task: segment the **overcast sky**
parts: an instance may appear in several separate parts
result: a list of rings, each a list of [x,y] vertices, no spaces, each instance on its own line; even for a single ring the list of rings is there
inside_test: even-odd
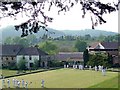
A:
[[[89,12],[88,15],[87,13],[84,19],[82,17],[81,9],[79,5],[77,5],[72,8],[71,9],[69,12],[65,13],[65,16],[64,13],[62,13],[59,15],[57,15],[57,9],[54,8],[54,6],[51,10],[51,12],[46,12],[46,14],[48,14],[52,17],[54,18],[53,22],[48,24],[50,28],[51,28],[59,30],[76,30],[91,29],[91,23],[90,16]],[[118,32],[118,12],[113,12],[113,13],[105,15],[103,17],[107,22],[106,24],[100,25],[96,27],[96,29],[109,31]],[[15,21],[11,18],[6,18],[2,20],[0,20],[0,23],[1,27],[0,28],[5,27],[9,25],[19,24],[20,23],[25,21],[25,19],[27,20],[28,18],[27,17],[21,18],[19,16],[18,20]],[[113,0],[104,0],[104,2],[107,1],[106,2],[110,1],[114,1]]]

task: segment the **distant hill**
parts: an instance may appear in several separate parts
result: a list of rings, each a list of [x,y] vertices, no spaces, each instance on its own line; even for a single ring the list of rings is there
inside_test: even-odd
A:
[[[112,32],[101,30],[96,30],[90,29],[86,29],[84,30],[63,30],[63,31],[66,35],[79,36],[83,36],[87,34],[90,34],[92,36],[98,36],[103,35],[107,36],[110,35],[114,35],[118,33]]]
[[[79,36],[83,36],[87,34],[90,34],[92,36],[96,36],[103,35],[108,36],[109,35],[113,35],[118,34],[114,32],[110,32],[101,30],[91,30],[93,29],[79,30],[80,31],[76,30],[78,31],[74,30],[63,30],[59,31],[61,30],[57,30],[49,28],[48,27],[49,32],[53,32],[56,34],[52,34],[48,33],[49,36],[53,38],[62,36],[66,35]],[[14,29],[14,26],[9,26],[5,28],[2,28],[2,37],[0,37],[0,42],[2,39],[6,39],[4,38],[11,36],[9,37],[21,36],[21,32],[22,34],[21,30],[17,31]],[[43,35],[43,34],[47,33],[43,30],[40,30],[39,32],[35,34],[37,37],[42,37]],[[1,30],[0,28],[0,32],[1,34]]]
[[[9,26],[5,28],[2,28],[2,33],[0,29],[0,31],[2,34],[2,39],[6,39],[4,38],[11,36],[9,37],[21,36],[22,33],[21,30],[17,31],[14,29],[14,26]],[[62,31],[55,30],[50,28],[48,28],[49,32],[50,33],[47,33],[49,36],[53,38],[58,37],[65,35]],[[35,35],[38,37],[42,37],[46,32],[44,30],[40,30],[38,33],[34,34]],[[54,32],[53,34],[51,33]]]
[[[22,30],[16,31],[13,26],[9,26],[1,29],[0,30],[0,31],[2,34],[2,39],[6,39],[5,38],[10,36],[11,37],[20,36],[22,32],[20,31]],[[2,32],[1,31],[2,29]]]

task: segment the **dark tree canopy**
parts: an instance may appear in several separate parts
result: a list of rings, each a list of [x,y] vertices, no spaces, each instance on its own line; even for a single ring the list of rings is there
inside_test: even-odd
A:
[[[101,24],[106,23],[106,19],[105,21],[103,17],[102,18],[103,14],[111,13],[111,12],[119,10],[119,5],[120,1],[117,2],[119,3],[115,3],[113,2],[105,4],[101,2],[98,0],[19,0],[15,2],[13,2],[12,0],[8,0],[5,2],[6,1],[2,2],[0,0],[0,19],[4,18],[5,17],[12,17],[17,18],[15,17],[19,14],[25,14],[28,18],[29,16],[29,20],[25,22],[15,26],[15,30],[22,30],[22,34],[21,37],[27,36],[28,34],[37,33],[40,29],[40,28],[48,32],[50,31],[47,28],[48,25],[47,24],[48,22],[52,22],[54,17],[48,17],[50,16],[45,14],[46,4],[49,5],[48,11],[50,11],[52,6],[58,7],[59,8],[58,13],[59,15],[62,12],[66,12],[71,10],[69,9],[73,7],[77,4],[81,5],[82,7],[83,14],[82,17],[83,19],[85,16],[87,11],[90,11],[93,16],[91,16],[92,28],[93,29],[99,24]],[[43,19],[41,20],[37,19],[40,18],[39,17]],[[95,18],[95,20],[92,19]]]
[[[80,52],[84,52],[86,49],[87,45],[88,44],[84,41],[77,40],[75,44],[75,48]]]

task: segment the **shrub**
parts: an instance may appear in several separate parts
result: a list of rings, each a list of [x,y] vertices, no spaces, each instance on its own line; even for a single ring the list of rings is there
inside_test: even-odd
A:
[[[17,70],[18,69],[16,63],[12,62],[8,65],[8,69],[13,70]]]
[[[26,60],[22,58],[21,58],[17,64],[18,69],[21,70],[26,70],[27,69],[26,64]]]
[[[49,67],[60,67],[64,65],[64,63],[60,61],[54,60],[53,61],[49,61],[48,64]]]

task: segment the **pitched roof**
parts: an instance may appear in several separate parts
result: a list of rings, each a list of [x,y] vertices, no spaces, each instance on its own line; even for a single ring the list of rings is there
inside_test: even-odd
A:
[[[118,49],[118,42],[101,42],[101,45],[105,47],[105,49]]]
[[[99,43],[106,49],[118,49],[118,42],[98,42],[94,43],[87,48],[94,49],[99,45]]]
[[[96,42],[91,45],[90,44],[88,48],[94,49],[95,48],[99,45],[99,42]]]
[[[26,47],[22,49],[18,54],[19,55],[39,55],[39,54],[36,48],[32,47]]]
[[[0,45],[0,55],[5,56],[10,56],[23,55],[48,55],[48,54],[41,50],[35,47],[23,47],[20,45]]]
[[[62,52],[58,53],[55,57],[56,59],[63,60],[76,59],[78,60],[83,59],[83,53],[81,52]]]
[[[46,55],[48,54],[39,49],[35,47],[26,47],[22,49],[18,54],[19,55]]]
[[[22,48],[22,46],[20,45],[0,45],[0,51],[1,51],[0,55],[5,56],[14,56],[18,54],[18,53]]]
[[[47,55],[49,54],[45,52],[40,49],[37,48],[37,49],[39,53],[39,55]]]

